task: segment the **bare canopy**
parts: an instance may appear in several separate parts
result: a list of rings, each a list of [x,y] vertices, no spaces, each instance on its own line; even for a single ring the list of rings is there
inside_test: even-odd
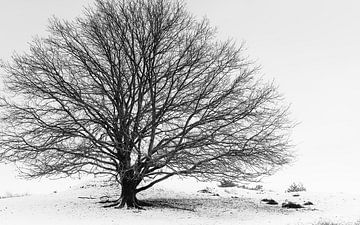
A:
[[[28,53],[13,56],[13,60],[3,66],[7,72],[5,82],[7,93],[1,98],[0,115],[1,119],[0,150],[0,162],[19,162],[26,176],[31,177],[72,175],[80,173],[103,174],[115,177],[122,187],[122,194],[117,202],[120,206],[139,207],[145,203],[136,199],[136,194],[171,176],[177,175],[190,176],[206,180],[218,180],[227,179],[250,180],[270,174],[290,160],[289,132],[292,124],[288,119],[287,107],[283,107],[281,97],[273,85],[262,81],[256,69],[243,55],[242,46],[238,47],[231,41],[217,41],[215,32],[206,19],[198,21],[187,11],[183,2],[166,0],[129,0],[109,1],[97,0],[95,6],[87,9],[84,16],[70,22],[52,18],[48,37],[36,39],[32,42]]]

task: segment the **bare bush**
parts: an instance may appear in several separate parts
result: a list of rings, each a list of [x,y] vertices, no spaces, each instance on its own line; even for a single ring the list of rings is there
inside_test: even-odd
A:
[[[306,189],[302,183],[292,183],[288,188],[286,191],[287,192],[299,192],[306,191]]]
[[[227,180],[223,179],[220,183],[219,187],[236,187],[237,185],[237,184],[230,180]]]

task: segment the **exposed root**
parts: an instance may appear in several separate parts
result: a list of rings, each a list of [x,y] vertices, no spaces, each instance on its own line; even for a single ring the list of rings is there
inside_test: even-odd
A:
[[[102,201],[98,202],[104,205],[105,203],[104,208],[109,208],[113,207],[117,209],[121,209],[126,207],[128,209],[133,209],[146,210],[146,207],[163,208],[169,208],[195,212],[194,208],[180,205],[175,202],[168,201],[164,199],[148,200],[149,201],[138,200],[135,196],[134,200],[133,198],[120,197],[120,198],[113,200],[109,200],[109,199]]]
[[[103,204],[107,204],[102,207],[107,208],[113,207],[118,209],[123,208],[124,208],[126,205],[128,209],[135,209],[146,210],[142,207],[148,207],[155,206],[151,203],[150,203],[136,199],[130,200],[128,198],[120,197],[120,198],[113,200],[108,200],[110,199],[100,201],[97,203]]]
[[[132,204],[134,205],[127,205],[127,209],[135,209],[144,210],[146,209],[142,207],[137,204]],[[119,205],[115,206],[116,209],[120,209],[125,207],[125,203],[120,203]]]
[[[91,197],[90,195],[90,197],[84,196],[80,196],[77,198],[84,199],[97,199],[95,197]]]
[[[114,203],[119,201],[120,199],[121,198],[114,200],[108,200],[110,199],[104,200],[102,200],[97,203],[103,204]]]
[[[115,202],[107,205],[102,206],[105,208],[116,207],[121,203],[119,202]]]
[[[121,202],[121,198],[117,198],[119,199],[111,200],[108,199],[100,201],[97,203],[104,204],[108,204],[103,206],[105,208],[106,208],[118,206]]]

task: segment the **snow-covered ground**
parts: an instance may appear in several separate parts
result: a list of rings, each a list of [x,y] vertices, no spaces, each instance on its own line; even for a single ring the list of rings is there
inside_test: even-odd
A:
[[[86,225],[157,224],[185,225],[198,224],[235,224],[250,225],[272,224],[276,225],[287,224],[319,224],[319,222],[332,222],[342,224],[354,224],[360,220],[360,196],[344,194],[331,194],[304,192],[298,192],[299,196],[293,197],[294,193],[277,192],[267,190],[263,191],[249,190],[237,187],[227,188],[222,188],[210,183],[197,183],[186,181],[170,180],[138,195],[139,198],[157,202],[159,206],[142,210],[133,210],[109,208],[102,208],[98,202],[100,197],[107,196],[115,198],[119,192],[117,187],[107,185],[102,182],[90,182],[61,191],[48,194],[41,194],[19,197],[0,199],[0,225],[57,225],[61,224],[68,225]],[[285,209],[280,206],[284,201],[292,201],[301,204],[310,200],[314,205],[299,209]],[[277,200],[278,205],[268,205],[261,201],[264,198]],[[199,192],[206,189],[205,193]]]

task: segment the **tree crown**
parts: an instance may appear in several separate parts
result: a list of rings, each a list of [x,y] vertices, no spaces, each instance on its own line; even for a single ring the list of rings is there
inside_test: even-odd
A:
[[[184,2],[165,0],[136,0],[106,1],[98,0],[93,8],[88,8],[84,16],[70,22],[52,18],[48,37],[35,39],[31,44],[29,54],[14,55],[12,62],[3,66],[7,70],[6,89],[17,98],[2,97],[0,106],[1,114],[0,160],[20,162],[25,166],[26,176],[33,177],[48,175],[72,175],[80,172],[112,175],[121,181],[126,177],[139,181],[149,177],[153,181],[143,189],[174,175],[185,175],[203,179],[225,179],[232,178],[250,180],[271,172],[290,161],[289,131],[293,125],[289,120],[287,107],[282,106],[282,98],[273,84],[264,82],[258,76],[257,68],[243,56],[243,46],[237,47],[233,41],[217,41],[215,31],[206,19],[198,21],[187,11]]]

